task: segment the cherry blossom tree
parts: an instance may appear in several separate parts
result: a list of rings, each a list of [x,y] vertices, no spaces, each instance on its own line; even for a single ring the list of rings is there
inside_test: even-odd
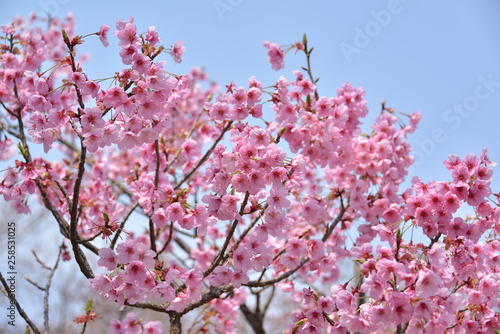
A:
[[[444,162],[451,175],[449,180],[424,182],[415,176],[406,190],[402,184],[413,161],[407,137],[417,126],[421,113],[405,114],[384,104],[369,133],[361,131],[361,120],[368,112],[363,90],[345,83],[333,98],[320,95],[311,67],[311,51],[307,38],[286,47],[265,41],[268,58],[274,70],[285,68],[284,55],[292,51],[305,54],[305,66],[289,79],[282,77],[266,86],[252,76],[244,87],[231,82],[222,89],[198,69],[182,75],[170,74],[165,54],[180,62],[185,49],[181,41],[165,47],[153,26],[139,34],[133,19],[117,21],[111,43],[119,43],[123,70],[94,79],[88,75],[77,47],[90,38],[98,38],[106,48],[111,27],[104,25],[88,36],[75,33],[73,18],[48,20],[44,29],[35,15],[2,26],[0,50],[0,159],[8,166],[1,175],[0,192],[17,212],[29,214],[35,199],[48,210],[62,237],[61,259],[78,263],[79,273],[88,279],[89,295],[120,305],[163,313],[165,321],[143,322],[133,311],[109,323],[109,333],[181,333],[183,324],[197,332],[235,333],[238,319],[244,319],[255,333],[264,333],[274,296],[283,294],[296,310],[282,322],[286,333],[497,333],[500,329],[500,223],[499,194],[491,191],[492,163],[485,148],[479,155],[451,156]],[[4,293],[14,300],[18,311],[35,333],[39,333],[37,321],[22,311],[22,300],[9,294],[9,287],[0,273]],[[75,321],[84,327],[100,318],[90,303]],[[348,263],[358,268],[351,279],[339,281]],[[423,234],[422,240],[412,237],[418,230]],[[464,208],[472,213],[464,217]]]

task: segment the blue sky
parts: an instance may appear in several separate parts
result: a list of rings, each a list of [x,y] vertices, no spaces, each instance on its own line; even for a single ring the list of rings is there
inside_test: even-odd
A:
[[[470,153],[478,154],[483,147],[489,147],[492,160],[500,162],[500,149],[497,137],[500,121],[500,3],[494,0],[476,1],[422,1],[400,0],[366,1],[315,1],[211,0],[165,1],[153,4],[143,2],[55,0],[0,1],[0,23],[7,23],[15,14],[26,15],[31,11],[39,13],[48,12],[54,16],[64,16],[69,10],[75,14],[78,35],[96,31],[102,23],[113,27],[117,19],[134,16],[139,31],[145,31],[148,26],[156,26],[165,45],[169,46],[178,40],[183,40],[187,49],[182,64],[178,65],[169,60],[167,70],[181,75],[194,66],[204,66],[211,78],[224,85],[233,80],[238,85],[245,85],[248,77],[254,75],[265,85],[272,85],[281,74],[292,78],[292,71],[305,64],[303,54],[288,55],[285,69],[277,72],[272,70],[266,59],[266,51],[262,45],[265,39],[284,46],[301,40],[303,33],[307,34],[310,45],[315,47],[312,60],[313,74],[320,77],[319,89],[320,95],[333,96],[337,88],[345,82],[364,87],[371,112],[364,123],[369,125],[380,110],[381,101],[386,99],[388,106],[407,113],[421,108],[423,116],[419,129],[410,139],[415,148],[416,164],[412,172],[425,180],[436,179],[449,180],[449,175],[441,163],[451,152],[461,156]],[[102,48],[95,37],[80,47],[94,56],[85,67],[94,78],[108,77],[122,66],[117,55],[116,42],[108,49]]]

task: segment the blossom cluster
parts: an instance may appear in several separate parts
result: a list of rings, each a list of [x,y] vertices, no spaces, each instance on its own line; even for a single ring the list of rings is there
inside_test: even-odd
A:
[[[162,326],[163,328],[161,321],[152,321],[147,323],[143,325],[141,320],[137,319],[136,315],[131,311],[122,321],[115,319],[111,320],[108,332],[112,334],[125,334],[123,333],[132,334],[163,334]]]
[[[196,309],[204,310],[198,331],[235,333],[241,313],[257,333],[263,331],[266,306],[262,300],[276,291],[294,301],[297,308],[283,327],[290,333],[370,333],[381,331],[428,333],[494,332],[500,328],[499,197],[490,188],[494,166],[486,152],[461,158],[451,155],[444,165],[451,171],[451,181],[423,181],[415,176],[409,189],[402,188],[413,160],[407,136],[414,132],[421,117],[419,110],[410,115],[384,106],[367,134],[362,130],[362,120],[369,112],[364,90],[346,82],[333,97],[321,96],[309,66],[293,73],[294,79],[282,77],[268,87],[252,76],[243,87],[231,82],[222,89],[197,68],[182,76],[167,72],[166,52],[178,64],[185,50],[181,40],[165,49],[154,26],[139,34],[133,19],[117,21],[114,36],[120,48],[119,57],[124,67],[109,79],[91,78],[85,69],[85,58],[78,58],[78,46],[96,35],[106,48],[110,26],[102,25],[97,32],[84,36],[75,34],[72,16],[63,22],[52,18],[46,31],[36,26],[36,16],[27,21],[19,19],[1,29],[7,37],[0,40],[0,159],[8,165],[1,178],[0,193],[19,213],[30,213],[29,198],[36,197],[51,213],[63,236],[68,239],[81,272],[90,280],[90,290],[110,302],[166,313],[171,327],[180,332],[181,317]],[[113,333],[162,333],[161,322],[144,323],[132,312],[123,320],[113,319],[108,330]],[[266,41],[267,56],[274,70],[284,69],[284,55],[292,48],[305,53],[308,60],[312,52],[306,38],[288,48]],[[353,280],[339,285],[347,261],[358,267]],[[422,231],[424,241],[412,239],[412,231]],[[44,157],[35,156],[37,144],[46,152]],[[95,274],[89,262],[101,267]],[[473,215],[464,218],[463,211],[469,209]],[[82,247],[95,254],[86,257]]]

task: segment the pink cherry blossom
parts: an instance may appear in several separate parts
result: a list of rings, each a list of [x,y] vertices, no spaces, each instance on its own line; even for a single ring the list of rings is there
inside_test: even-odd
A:
[[[99,251],[100,260],[96,263],[100,266],[106,267],[107,269],[111,271],[115,269],[117,264],[117,259],[116,255],[113,250],[112,250],[108,248],[101,248]]]
[[[441,278],[435,273],[431,271],[422,273],[421,274],[416,283],[416,296],[424,298],[429,297],[435,295],[438,289],[441,282]]]
[[[144,325],[144,334],[162,334],[163,332],[162,327],[162,323],[159,321],[150,321]]]
[[[109,42],[107,37],[107,33],[110,29],[111,28],[107,25],[101,25],[101,26],[98,33],[97,34],[99,37],[99,39],[103,45],[103,46],[107,47],[109,46]]]
[[[194,320],[191,332],[233,333],[250,318],[251,327],[265,328],[276,312],[266,308],[285,300],[288,307],[279,310],[279,323],[285,333],[366,333],[383,332],[432,333],[493,332],[499,328],[500,196],[493,188],[493,165],[485,148],[479,155],[451,156],[444,162],[449,174],[440,180],[424,180],[416,176],[406,183],[414,159],[408,138],[416,129],[423,112],[403,113],[384,104],[377,117],[371,119],[364,89],[345,83],[331,95],[322,96],[321,82],[312,74],[308,63],[313,61],[307,39],[285,46],[264,42],[273,70],[284,69],[284,55],[293,49],[306,57],[304,67],[272,82],[261,82],[250,76],[245,88],[232,81],[220,85],[209,80],[207,73],[197,68],[181,74],[166,58],[165,51],[178,63],[186,50],[180,41],[168,48],[160,44],[162,32],[151,26],[141,33],[132,18],[118,21],[113,35],[107,25],[84,36],[75,34],[74,18],[51,19],[42,25],[34,14],[29,20],[19,18],[0,28],[6,42],[0,46],[0,159],[4,165],[0,178],[0,195],[17,213],[29,214],[37,203],[47,208],[65,241],[60,256],[77,264],[75,274],[88,278],[88,292],[109,302],[107,307],[143,308],[159,314],[165,320],[146,322],[132,312],[109,322],[109,333],[162,333],[164,324],[179,334],[188,319]],[[121,67],[113,73],[93,74],[79,46],[93,38],[108,46],[108,37],[118,39]]]
[[[175,62],[178,63],[182,62],[182,60],[181,58],[186,49],[183,45],[183,41],[178,41],[174,43],[174,44],[171,48],[171,55]]]
[[[132,281],[142,281],[146,279],[146,268],[142,262],[138,261],[131,261],[126,268],[127,278],[128,279]]]
[[[269,42],[265,41],[267,42],[264,42],[264,46],[268,49],[268,61],[272,64],[272,68],[277,71],[284,68],[284,54],[283,52],[277,44]]]

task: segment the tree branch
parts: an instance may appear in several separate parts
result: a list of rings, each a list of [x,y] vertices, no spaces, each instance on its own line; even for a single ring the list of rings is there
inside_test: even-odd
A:
[[[303,258],[298,266],[293,269],[289,270],[282,274],[275,277],[274,278],[263,281],[258,280],[254,281],[251,281],[245,284],[243,284],[244,286],[253,287],[263,287],[267,286],[272,285],[283,280],[287,278],[293,274],[297,271],[311,259],[309,258]]]
[[[64,241],[59,248],[58,256],[54,265],[50,270],[45,289],[44,300],[44,322],[45,332],[49,334],[49,293],[52,282],[52,279],[57,268],[61,257],[61,253],[64,245]]]
[[[245,303],[244,303],[240,305],[240,310],[243,314],[250,325],[254,331],[255,334],[265,334],[265,332],[263,326],[263,314],[262,314],[258,312],[252,312]]]
[[[20,305],[18,301],[15,296],[10,289],[8,284],[0,271],[0,281],[2,284],[5,290],[4,292],[9,299],[16,307],[19,313],[31,329],[35,334],[40,334],[39,330],[24,311]]]
[[[233,284],[228,284],[230,285],[223,285],[218,287],[210,286],[210,287],[209,291],[205,293],[199,301],[188,304],[185,308],[179,315],[183,315],[196,308],[209,302],[214,299],[219,298],[223,293],[227,293],[233,291],[234,289]]]
[[[227,234],[226,238],[222,247],[215,258],[212,262],[209,268],[204,271],[203,276],[205,277],[211,274],[214,270],[224,258],[225,252],[234,233],[239,222],[239,218],[236,218]],[[247,190],[239,211],[239,214],[242,215],[245,207],[248,202],[249,194]]]
[[[155,140],[154,144],[155,152],[155,171],[154,184],[155,190],[158,190],[159,181],[160,163],[160,159],[159,144],[158,140]],[[152,251],[157,252],[156,247],[156,242],[155,227],[154,222],[153,222],[151,217],[149,217],[149,229],[150,247]]]
[[[183,177],[181,181],[174,187],[174,190],[177,190],[185,181],[189,179],[192,175],[209,157],[217,145],[222,139],[224,135],[231,126],[233,122],[234,121],[229,121],[225,127],[223,129],[218,137],[210,148],[191,171]]]
[[[324,242],[325,242],[332,233],[334,229],[337,225],[342,219],[345,213],[349,206],[344,206],[343,202],[341,200],[341,209],[335,220],[331,223],[321,240]]]
[[[114,249],[115,246],[120,236],[120,235],[124,228],[125,224],[131,215],[139,205],[137,202],[136,204],[132,206],[132,207],[127,213],[120,224],[120,225],[112,240],[110,245],[110,249]]]
[[[70,239],[75,259],[79,266],[81,272],[88,278],[93,278],[94,276],[92,269],[91,269],[85,256],[79,246],[78,241],[80,239],[77,231],[78,217],[79,195],[80,188],[83,177],[85,170],[85,165],[86,149],[82,141],[81,145],[81,149],[77,176],[75,180],[73,191],[73,195],[72,204],[70,212]]]

